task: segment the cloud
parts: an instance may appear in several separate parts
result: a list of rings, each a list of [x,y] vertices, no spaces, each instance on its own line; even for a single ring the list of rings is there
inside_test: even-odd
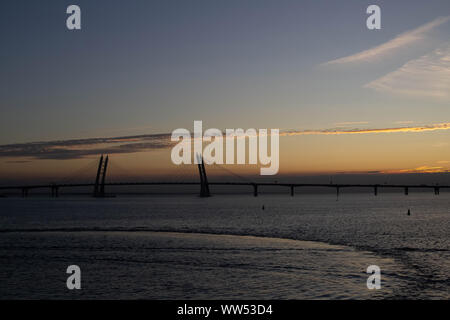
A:
[[[345,122],[335,123],[336,126],[340,127],[344,126],[359,125],[365,125],[370,123],[366,121],[359,121],[357,122]]]
[[[367,62],[389,53],[397,49],[418,41],[424,38],[426,33],[439,26],[449,21],[450,21],[450,16],[446,16],[437,18],[434,20],[415,29],[405,32],[386,42],[380,45],[364,51],[348,56],[330,61],[329,61],[321,65],[343,64],[357,62]]]
[[[356,128],[344,130],[333,129],[315,130],[304,130],[302,131],[292,130],[282,131],[281,135],[293,136],[294,135],[331,135],[354,134],[364,134],[385,133],[389,133],[422,132],[442,130],[450,130],[450,123],[443,123],[439,124],[435,124],[422,126],[396,127],[388,128],[364,129]]]
[[[401,121],[396,121],[393,123],[398,124],[410,124],[414,123],[414,121],[408,120],[399,120]]]
[[[0,145],[0,158],[52,159],[57,160],[77,159],[100,154],[126,154],[171,148],[178,142],[171,141],[171,133],[163,133],[161,134],[153,134],[134,136],[128,136],[108,138],[94,138],[36,142],[4,145]],[[412,132],[416,133],[441,130],[450,130],[450,123],[442,123],[423,126],[364,129],[357,128],[345,129],[297,130],[280,130],[280,136],[317,135],[337,135],[360,134],[393,133],[399,133]],[[17,161],[26,161],[21,159]]]
[[[425,165],[414,168],[402,169],[382,170],[360,171],[347,171],[337,172],[333,174],[366,174],[370,175],[387,174],[412,174],[435,173],[449,173],[449,170],[441,166],[432,166]]]
[[[65,140],[4,145],[0,146],[0,157],[24,157],[38,159],[74,159],[81,158],[92,155],[105,154],[122,154],[139,152],[151,150],[168,148],[173,144],[170,140],[170,134],[154,134],[150,135],[146,135],[106,138],[95,138],[81,139]]]
[[[382,172],[385,173],[445,173],[450,171],[440,166],[421,166],[416,168],[410,169],[404,169],[400,170],[388,171]]]
[[[398,69],[384,76],[365,85],[364,87],[376,90],[376,91],[418,97],[428,97],[440,99],[450,99],[450,44],[445,47],[435,50],[431,53],[410,61]]]
[[[16,164],[20,164],[32,162],[29,160],[9,160],[11,161],[6,161],[6,163]]]

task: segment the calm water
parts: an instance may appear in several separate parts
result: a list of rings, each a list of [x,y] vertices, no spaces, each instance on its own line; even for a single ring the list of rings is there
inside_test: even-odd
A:
[[[345,194],[337,201],[333,195],[262,195],[257,198],[250,196],[219,195],[206,199],[190,196],[119,197],[114,199],[60,198],[0,199],[0,298],[31,298],[194,299],[253,299],[299,299],[303,298],[322,299],[370,298],[379,299],[413,298],[418,299],[450,299],[450,279],[450,194],[444,193],[439,196],[424,193],[409,195],[382,194],[377,197],[366,194]],[[82,271],[82,291],[66,290],[66,267],[72,264],[79,265]],[[379,265],[382,275],[382,290],[368,290],[366,268],[370,265]],[[411,217],[405,214],[411,207]]]

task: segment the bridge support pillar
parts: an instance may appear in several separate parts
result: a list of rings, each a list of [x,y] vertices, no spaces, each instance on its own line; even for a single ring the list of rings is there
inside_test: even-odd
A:
[[[203,158],[199,155],[197,155],[198,168],[199,170],[201,188],[200,189],[200,197],[209,197],[211,196],[205,168]]]
[[[100,157],[96,178],[94,188],[93,196],[96,197],[105,197],[105,182],[108,165],[108,161],[109,157],[107,155],[105,159],[104,160],[103,155]]]
[[[28,190],[29,192],[28,188],[22,188],[22,197],[24,197],[24,198],[28,196]]]
[[[406,187],[404,189],[404,194],[407,195],[409,194],[409,189],[410,188]]]
[[[102,179],[100,189],[100,196],[103,197],[105,196],[105,183],[106,175],[108,164],[109,157],[107,156],[104,162],[103,170],[102,175]]]
[[[257,184],[253,184],[253,190],[254,188],[253,192],[254,190],[253,194],[255,198],[256,197],[258,196],[258,186]]]
[[[378,194],[378,188],[376,185],[374,188],[374,195],[377,196]]]
[[[99,192],[100,177],[103,164],[103,155],[101,155],[99,162],[96,178],[94,187],[93,196],[96,197],[98,196]]]
[[[292,198],[294,195],[294,186],[290,186],[290,194]]]
[[[440,191],[439,187],[435,187],[434,189],[434,193],[435,195],[439,195]]]
[[[51,195],[52,199],[54,197],[59,197],[59,187],[54,185],[52,186],[51,187]]]

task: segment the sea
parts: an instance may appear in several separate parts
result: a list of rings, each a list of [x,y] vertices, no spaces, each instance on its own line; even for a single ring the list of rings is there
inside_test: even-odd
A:
[[[247,194],[218,194],[208,198],[201,198],[195,195],[118,195],[114,198],[94,198],[83,196],[0,198],[0,299],[301,299],[450,299],[450,193],[433,194],[420,192],[406,196],[402,194],[344,194],[339,197],[329,194],[301,194],[293,196],[278,194],[262,194],[257,197]],[[71,274],[66,271],[72,264],[80,268],[80,289],[68,289],[67,282]],[[380,269],[380,285],[378,289],[368,285],[372,265]]]

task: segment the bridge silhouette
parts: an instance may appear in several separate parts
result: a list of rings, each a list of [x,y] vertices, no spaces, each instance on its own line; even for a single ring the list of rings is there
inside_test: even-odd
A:
[[[450,185],[432,185],[422,184],[418,185],[396,184],[352,184],[320,183],[289,183],[267,182],[257,182],[249,181],[241,182],[219,181],[208,181],[203,159],[201,157],[197,158],[197,164],[200,181],[189,181],[185,182],[181,181],[173,182],[164,181],[132,182],[128,181],[120,182],[106,182],[106,178],[108,170],[109,156],[104,157],[102,154],[98,164],[96,177],[94,183],[59,183],[12,186],[0,186],[0,190],[17,190],[21,191],[23,197],[27,197],[30,190],[43,189],[49,189],[52,197],[59,197],[59,190],[63,188],[93,187],[92,197],[103,198],[114,196],[106,193],[106,187],[115,186],[191,186],[200,185],[199,197],[211,197],[210,186],[248,186],[253,188],[253,195],[258,197],[258,188],[266,186],[289,188],[291,196],[294,196],[296,188],[309,187],[315,187],[332,188],[336,190],[336,195],[339,196],[341,190],[345,188],[372,188],[375,196],[377,196],[379,188],[403,189],[405,195],[408,195],[410,189],[431,189],[435,195],[439,195],[441,189],[450,189]],[[229,172],[239,177],[236,173]]]

